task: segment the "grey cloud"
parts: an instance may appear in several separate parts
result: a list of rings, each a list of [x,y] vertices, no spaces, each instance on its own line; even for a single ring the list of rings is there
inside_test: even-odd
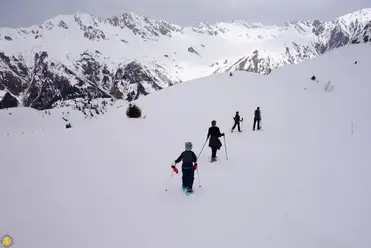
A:
[[[311,0],[307,1],[293,0],[267,0],[263,1],[259,0],[133,0],[129,1],[117,0],[16,0],[0,0],[0,26],[7,26],[11,27],[28,26],[34,24],[39,24],[59,14],[71,14],[78,11],[94,14],[102,17],[106,17],[114,15],[119,15],[125,12],[132,12],[145,15],[153,19],[159,19],[182,25],[193,25],[198,22],[205,21],[211,23],[221,21],[235,20],[237,19],[252,22],[262,22],[268,24],[280,24],[286,20],[311,20],[318,19],[327,21],[350,12],[363,8],[371,7],[370,0]]]

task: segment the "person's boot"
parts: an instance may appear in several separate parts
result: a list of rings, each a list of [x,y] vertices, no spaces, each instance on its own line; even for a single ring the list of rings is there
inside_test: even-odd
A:
[[[190,193],[194,192],[193,191],[193,189],[192,188],[188,186],[187,188],[187,192]]]

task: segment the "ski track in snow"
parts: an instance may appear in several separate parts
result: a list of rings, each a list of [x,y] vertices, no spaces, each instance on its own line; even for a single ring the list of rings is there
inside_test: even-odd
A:
[[[0,235],[7,233],[14,237],[14,247],[44,248],[87,247],[168,247],[187,248],[191,247],[328,248],[350,247],[367,248],[371,246],[371,203],[370,196],[371,182],[370,153],[371,143],[370,78],[368,74],[370,47],[358,45],[341,48],[312,60],[277,69],[267,76],[243,72],[217,75],[183,83],[151,94],[136,101],[146,115],[145,119],[134,120],[125,118],[126,103],[119,101],[103,117],[85,122],[81,113],[70,110],[70,118],[73,128],[67,130],[61,117],[67,109],[53,109],[50,116],[27,108],[8,109],[0,112],[0,153],[1,163],[0,196]],[[208,129],[213,118],[225,134],[229,160],[225,159],[225,144],[222,137],[223,147],[218,152],[219,161],[212,164],[207,161],[211,152],[207,144],[199,159],[199,179],[196,171],[194,184],[195,194],[186,197],[181,190],[181,173],[170,178],[171,164],[183,150],[185,141],[193,141],[193,149],[197,156],[205,141]],[[257,106],[262,107],[263,131],[252,132],[252,115]],[[241,133],[230,133],[235,111],[239,111],[244,120]],[[334,87],[333,92],[324,92],[324,86],[330,79]],[[309,79],[314,74],[318,78],[317,83]],[[350,129],[352,121],[354,125],[353,136]],[[198,178],[203,186],[198,188]]]

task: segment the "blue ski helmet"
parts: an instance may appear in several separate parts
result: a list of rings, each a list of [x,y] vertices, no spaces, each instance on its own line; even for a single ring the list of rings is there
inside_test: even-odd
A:
[[[187,150],[191,150],[193,146],[191,142],[186,142],[185,145],[185,149]]]

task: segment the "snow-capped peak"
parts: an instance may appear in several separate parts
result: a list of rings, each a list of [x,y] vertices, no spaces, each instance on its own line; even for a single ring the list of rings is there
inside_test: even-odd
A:
[[[4,89],[14,97],[21,99],[22,104],[44,108],[55,103],[56,99],[62,99],[82,97],[111,97],[128,100],[132,100],[176,83],[227,71],[244,70],[265,74],[269,73],[275,68],[309,59],[350,43],[368,42],[369,26],[371,19],[371,9],[364,9],[338,18],[330,22],[316,21],[288,21],[281,25],[266,25],[260,22],[249,23],[242,20],[213,23],[201,22],[194,26],[184,27],[161,20],[153,20],[141,15],[130,12],[104,19],[86,13],[78,12],[71,15],[59,15],[46,21],[41,25],[18,29],[0,28],[0,45],[3,49],[0,54],[0,91]],[[15,87],[8,86],[15,83]]]
[[[361,31],[370,20],[371,22],[371,8],[366,8],[355,12],[344,15],[336,19],[335,24],[340,25],[342,29],[350,35]]]
[[[358,20],[362,22],[364,18],[365,19],[367,20],[370,18],[371,14],[371,8],[364,8],[357,11],[346,14],[335,19],[337,20],[345,22],[355,22]]]
[[[139,35],[144,39],[157,40],[160,35],[171,36],[171,32],[181,32],[181,27],[177,25],[168,23],[162,20],[158,21],[152,20],[142,15],[139,15],[131,12],[127,12],[120,16],[115,16],[107,19],[106,22],[109,23],[115,27],[118,27],[122,29],[126,28],[131,30],[134,34]]]

